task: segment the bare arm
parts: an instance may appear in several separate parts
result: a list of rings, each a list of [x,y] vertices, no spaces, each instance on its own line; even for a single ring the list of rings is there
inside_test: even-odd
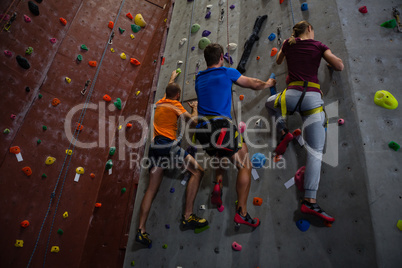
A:
[[[179,74],[176,70],[174,70],[171,75],[169,82],[169,84],[170,84],[174,83],[176,78]]]
[[[278,65],[282,64],[283,61],[285,57],[284,52],[283,54],[282,50],[281,48],[277,55],[276,62]]]
[[[240,86],[244,88],[249,88],[255,90],[261,90],[272,87],[273,86],[276,84],[276,80],[271,78],[269,79],[265,82],[256,78],[252,78],[245,76],[241,75],[235,83]]]
[[[198,102],[196,101],[192,101],[194,102],[187,102],[190,107],[192,108],[192,112],[191,114],[187,112],[183,113],[184,117],[186,121],[186,122],[191,120],[190,125],[191,127],[195,127],[195,126],[198,122],[198,112],[197,108]]]
[[[323,57],[332,68],[337,71],[341,71],[344,69],[344,65],[342,60],[333,54],[330,49],[327,49],[324,53]]]

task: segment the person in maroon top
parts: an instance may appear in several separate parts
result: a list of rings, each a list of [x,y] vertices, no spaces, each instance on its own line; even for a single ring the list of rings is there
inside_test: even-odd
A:
[[[276,63],[281,64],[286,59],[288,70],[288,74],[286,79],[287,89],[280,93],[269,97],[266,103],[266,107],[270,115],[275,117],[277,126],[277,130],[281,133],[281,140],[274,152],[280,155],[284,154],[287,144],[293,139],[293,135],[288,131],[284,118],[288,114],[292,114],[297,111],[301,114],[304,126],[303,130],[306,143],[307,153],[307,158],[304,176],[304,188],[305,192],[301,207],[302,212],[316,215],[330,222],[335,220],[332,216],[328,215],[317,203],[316,198],[320,177],[322,155],[325,141],[326,116],[323,110],[323,103],[319,82],[317,75],[322,57],[334,71],[342,71],[344,67],[342,60],[334,55],[326,45],[314,39],[314,31],[312,25],[305,21],[301,21],[294,26],[292,36],[284,42],[282,47],[277,56]]]

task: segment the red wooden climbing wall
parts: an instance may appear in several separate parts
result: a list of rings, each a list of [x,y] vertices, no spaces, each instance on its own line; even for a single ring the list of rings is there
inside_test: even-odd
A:
[[[10,129],[10,133],[1,135],[0,162],[0,250],[0,267],[22,267],[27,265],[33,252],[43,222],[43,227],[30,267],[41,267],[46,256],[46,267],[122,267],[139,173],[138,169],[130,167],[130,153],[143,154],[143,145],[133,149],[119,142],[125,136],[128,143],[141,142],[148,128],[135,120],[130,121],[134,127],[126,129],[125,119],[134,115],[149,121],[150,105],[153,101],[161,55],[166,37],[167,20],[172,1],[164,0],[156,1],[163,9],[147,1],[125,1],[116,25],[112,44],[107,44],[111,29],[107,27],[109,21],[115,21],[123,1],[108,0],[76,1],[47,0],[40,3],[33,1],[39,8],[40,15],[36,16],[29,11],[27,2],[6,0],[0,2],[0,13],[18,14],[8,31],[2,30],[0,37],[0,90],[2,94],[0,113],[0,130]],[[76,146],[71,157],[65,155],[70,143],[66,133],[73,132],[81,111],[71,112],[84,103],[92,85],[88,86],[85,96],[81,94],[87,80],[95,82],[90,100],[83,122],[84,128],[78,136],[78,142],[96,144],[92,149]],[[140,12],[148,25],[137,33],[132,33],[131,26],[134,22],[125,16],[129,12],[134,16]],[[17,55],[25,57],[32,66],[27,70],[21,68],[16,61]],[[20,146],[23,162],[18,162],[15,155],[9,152],[10,146]],[[77,167],[82,167],[86,170],[78,182],[74,182]],[[107,159],[113,160],[112,175],[105,168]],[[20,170],[27,165],[34,173],[28,177]],[[56,157],[56,163],[46,166],[45,161],[48,156]],[[122,110],[116,109],[113,103],[119,97],[122,102]],[[112,145],[118,148],[115,155],[109,157],[109,149]],[[141,62],[140,66],[130,65],[130,58],[135,58]],[[19,223],[27,219],[31,225],[23,229]],[[16,239],[25,241],[22,248],[15,247]],[[112,103],[105,102],[102,98],[107,93],[112,99]],[[55,107],[51,105],[53,98],[58,98],[61,103]],[[60,252],[50,253],[51,246],[59,246]],[[33,53],[27,56],[24,51],[29,47],[33,47]],[[90,67],[88,61],[97,61],[99,67]],[[30,23],[24,22],[24,14],[32,18]],[[60,16],[68,21],[65,26],[59,21]],[[84,58],[80,63],[76,60],[78,53]],[[82,43],[88,47],[88,52],[81,49]],[[6,50],[13,54],[9,57],[2,53]],[[125,53],[128,59],[122,60],[120,54]],[[102,207],[94,208],[97,202],[102,203]],[[126,31],[120,34],[118,26]],[[101,56],[108,45],[103,60]],[[2,29],[7,20],[0,23]],[[49,206],[49,214],[43,221]],[[65,210],[69,216],[63,219]],[[55,196],[49,205],[54,190]],[[64,234],[56,233],[60,228]],[[56,37],[56,43],[49,42]],[[89,173],[94,173],[95,177],[91,178]],[[72,79],[69,84],[66,77]],[[65,125],[71,122],[72,126]]]

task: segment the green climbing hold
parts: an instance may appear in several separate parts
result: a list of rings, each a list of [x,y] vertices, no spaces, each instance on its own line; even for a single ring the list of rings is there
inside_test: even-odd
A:
[[[200,29],[200,25],[198,24],[193,24],[191,27],[191,33],[195,33],[199,31]]]
[[[394,19],[387,21],[381,24],[380,26],[383,27],[387,28],[391,28],[391,29],[396,27],[397,25],[397,23],[395,19]]]
[[[44,131],[47,130],[47,126],[43,125],[42,128]]]
[[[25,52],[26,54],[31,55],[33,52],[33,48],[32,47],[28,47]]]
[[[132,261],[131,264],[131,266],[135,266],[135,261]]]
[[[210,228],[209,224],[208,226],[207,224],[206,226],[198,228],[196,228],[194,229],[194,233],[196,233],[197,234],[202,232]]]
[[[40,99],[44,96],[41,94],[38,95],[39,99]]]
[[[37,144],[40,144],[41,142],[41,140],[39,138],[37,141]]]
[[[10,129],[6,128],[3,132],[5,134],[9,134],[10,133]]]
[[[126,29],[122,29],[120,26],[119,29],[120,34],[123,34],[125,30]]]
[[[167,243],[166,245],[165,243],[162,247],[163,249],[167,249],[168,247]]]
[[[182,71],[181,68],[177,68],[176,70],[176,74],[177,72],[179,76]]]
[[[116,147],[111,147],[109,151],[109,155],[112,156],[114,155],[116,151]]]
[[[79,54],[77,57],[78,62],[79,61],[82,61],[83,58],[82,55]]]
[[[84,44],[82,44],[81,47],[82,50],[88,51],[88,47]]]
[[[388,145],[390,148],[396,151],[398,151],[400,149],[400,145],[397,143],[393,141],[391,141]]]
[[[57,233],[61,235],[65,232],[63,230],[59,228],[57,232]]]
[[[126,192],[126,188],[122,188],[121,191],[122,194]]]
[[[115,105],[117,109],[121,110],[122,106],[121,99],[119,98],[118,97],[114,103],[114,105]]]
[[[135,24],[132,24],[131,27],[132,31],[135,33],[139,32],[141,28],[141,27]]]
[[[203,49],[201,50],[205,49],[206,46],[212,42],[206,37],[202,37],[200,40],[198,45],[200,49]]]
[[[44,172],[42,175],[42,178],[47,178],[47,176]]]
[[[106,169],[108,170],[112,168],[113,164],[111,159],[109,159],[106,164]]]

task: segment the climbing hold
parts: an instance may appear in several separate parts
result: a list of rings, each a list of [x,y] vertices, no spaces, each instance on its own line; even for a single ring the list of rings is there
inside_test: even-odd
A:
[[[134,39],[136,37],[132,34],[130,35],[131,39]]]
[[[28,87],[26,87],[25,90],[26,92],[30,92],[30,88]]]
[[[224,209],[224,205],[222,205],[216,209],[220,212],[222,212]]]
[[[276,55],[278,51],[279,50],[275,47],[271,49],[271,54],[270,55],[271,57]]]
[[[191,51],[194,51],[195,50],[195,46],[192,46],[191,49]]]
[[[56,106],[60,104],[60,100],[57,98],[55,98],[53,99],[51,104],[53,105],[51,106]]]
[[[17,117],[15,116],[17,115],[11,114],[10,118],[13,120]]]
[[[82,131],[84,127],[81,123],[76,122],[76,130],[78,131]]]
[[[37,141],[37,144],[40,144],[42,142],[39,138]]]
[[[83,58],[82,55],[78,54],[76,60],[79,62],[81,62]]]
[[[338,125],[343,125],[345,123],[344,120],[345,119],[338,119]]]
[[[120,26],[119,29],[120,34],[123,34],[125,30],[126,29],[122,29]]]
[[[59,19],[61,23],[65,26],[66,26],[67,22],[67,20],[61,17]]]
[[[10,133],[10,129],[6,128],[7,129],[4,129],[3,133],[5,134],[9,134]]]
[[[58,246],[52,246],[51,248],[51,252],[54,253],[58,253],[60,250]]]
[[[29,16],[25,15],[24,16],[24,21],[27,23],[31,22],[31,18]]]
[[[388,145],[390,148],[396,151],[398,151],[400,149],[400,145],[397,143],[393,141],[391,141]]]
[[[108,26],[108,28],[113,29],[114,25],[114,22],[113,21],[109,21]]]
[[[83,44],[79,47],[83,50],[88,51],[88,47],[84,44]]]
[[[191,33],[195,33],[199,31],[200,27],[200,25],[198,24],[193,24],[191,27]]]
[[[12,56],[12,52],[11,52],[7,50],[5,50],[4,53],[7,57],[11,57]]]
[[[29,176],[32,175],[32,172],[31,168],[27,166],[27,167],[22,168],[22,170],[25,174],[25,175]]]
[[[134,65],[138,65],[137,66],[141,64],[138,60],[134,58],[130,58],[130,63]]]
[[[269,41],[273,41],[276,37],[275,33],[271,33],[268,37]]]
[[[205,19],[209,19],[211,16],[211,11],[208,11],[205,16]]]
[[[56,160],[56,158],[50,156],[49,155],[45,161],[45,164],[48,165],[49,165],[53,164]]]
[[[23,246],[24,241],[22,240],[16,240],[15,247],[18,247],[22,248]]]
[[[127,58],[125,53],[121,53],[120,55],[121,59],[125,60]]]
[[[67,211],[66,210],[63,214],[63,218],[65,219],[69,216]]]
[[[257,55],[256,60],[260,60],[260,56],[258,56]]]
[[[132,261],[131,264],[131,266],[135,266],[135,261]]]
[[[60,227],[57,232],[57,233],[61,235],[65,233],[64,232]]]
[[[232,249],[236,251],[241,251],[242,250],[242,246],[236,242],[233,242],[232,245]]]
[[[384,90],[380,90],[375,93],[374,100],[375,104],[388,109],[396,109],[398,106],[398,102],[393,95],[389,92]]]
[[[203,38],[204,37],[208,37],[211,33],[210,31],[206,30],[205,29],[202,33]]]
[[[392,29],[396,27],[397,25],[397,23],[395,19],[393,19],[388,21],[387,21],[383,23],[380,25],[381,27],[390,28]]]
[[[302,166],[302,167],[298,169],[294,177],[295,183],[300,192],[304,192],[304,180],[305,166]]]
[[[181,68],[177,68],[176,71],[177,74],[180,75],[182,71]]]
[[[144,28],[146,25],[146,23],[142,15],[141,14],[137,14],[134,19],[134,23],[139,26]]]
[[[30,225],[29,221],[27,220],[25,220],[20,223],[21,227],[26,228]]]
[[[26,54],[31,55],[33,52],[33,48],[32,47],[28,47],[25,52]]]
[[[281,5],[284,1],[285,0],[279,0],[280,2]]]
[[[167,249],[168,247],[167,243],[166,245],[165,243],[162,247],[163,249]]]
[[[181,60],[177,61],[177,65],[179,66],[183,64],[183,61],[179,61]]]
[[[244,99],[244,95],[240,95],[239,98],[240,102],[241,101]]]
[[[402,220],[398,220],[397,224],[397,228],[401,231],[402,231]]]
[[[237,46],[237,44],[235,43],[229,43],[227,47],[230,51],[232,51],[236,50]]]
[[[31,1],[29,1],[28,4],[29,9],[33,15],[34,14],[35,16],[39,16],[40,12],[39,13],[39,8],[36,4]]]
[[[253,200],[253,204],[256,206],[261,206],[263,201],[263,199],[258,197],[254,197]]]
[[[42,128],[45,132],[47,130],[47,126],[43,125]]]
[[[42,94],[39,94],[38,97],[40,99],[43,97]]]
[[[57,42],[57,39],[55,38],[51,38],[50,41],[53,45],[54,44]]]
[[[20,66],[25,69],[29,69],[30,67],[30,65],[27,59],[19,55],[16,58],[17,61]]]
[[[301,231],[304,232],[308,230],[310,226],[310,222],[307,220],[300,219],[302,220],[298,220],[296,223],[297,228]]]
[[[105,94],[103,97],[103,100],[107,101],[105,102],[110,102],[111,101],[111,97],[109,95]]]
[[[231,56],[230,57],[228,53],[225,53],[224,58],[228,63],[230,63],[231,66],[233,64],[233,60]]]
[[[9,153],[19,154],[20,153],[20,149],[19,146],[12,146],[14,147],[10,147],[9,151],[11,152]]]
[[[362,6],[358,9],[359,11],[360,12],[364,14],[368,12],[367,7],[366,6]]]
[[[242,121],[240,122],[238,128],[239,126],[239,131],[240,133],[244,133],[244,132],[246,129],[246,124]]]
[[[113,54],[115,52],[114,48],[112,48],[110,49]]]
[[[116,151],[116,147],[110,147],[109,154],[111,156],[113,156],[114,155]]]
[[[71,78],[67,77],[65,77],[65,79],[67,83],[71,83]]]
[[[118,110],[121,110],[122,106],[122,103],[120,98],[117,98],[115,102],[114,103],[114,104]]]
[[[41,177],[43,178],[47,178],[47,176],[44,172]]]
[[[77,167],[76,169],[76,173],[81,175],[84,174],[84,168],[82,167]]]
[[[235,5],[233,3],[230,7],[231,10],[232,8],[232,11],[235,7]]]
[[[112,160],[110,159],[109,159],[106,164],[106,169],[108,170],[112,168],[113,164]]]
[[[127,123],[126,127],[129,128],[133,127],[132,126],[132,124],[131,123]]]
[[[141,27],[135,24],[132,24],[131,27],[132,31],[135,33],[139,32],[141,28]]]
[[[175,192],[175,188],[171,187],[173,188],[170,188],[170,193],[174,193]]]
[[[275,95],[277,93],[276,88],[275,86],[271,87],[270,88],[271,95]],[[270,79],[276,79],[275,75],[276,74],[272,73],[271,72]]]
[[[206,208],[206,206],[204,205],[200,205],[199,209],[201,210],[205,210]]]
[[[95,203],[95,207],[98,208],[99,208],[103,205],[100,203]]]
[[[182,38],[179,43],[179,46],[182,46],[186,43],[187,39],[188,38]]]
[[[256,153],[252,156],[251,161],[253,168],[258,169],[262,167],[263,167],[266,162],[266,158],[264,154],[260,153]]]
[[[126,192],[126,188],[122,188],[121,191],[122,195],[123,194]]]
[[[91,173],[90,176],[91,178],[95,178],[95,174],[93,173]]]
[[[96,67],[97,66],[97,62],[95,61],[89,61],[89,65],[92,67]]]
[[[126,16],[127,17],[131,20],[133,19],[133,15],[132,17],[131,13],[127,13]]]
[[[302,3],[301,7],[301,11],[307,11],[308,9],[308,5],[305,1],[305,3]]]
[[[202,232],[210,228],[209,224],[208,226],[207,224],[206,226],[198,228],[196,228],[194,229],[194,233],[197,234]]]
[[[170,229],[170,225],[168,224],[166,224],[165,227],[166,229]]]

